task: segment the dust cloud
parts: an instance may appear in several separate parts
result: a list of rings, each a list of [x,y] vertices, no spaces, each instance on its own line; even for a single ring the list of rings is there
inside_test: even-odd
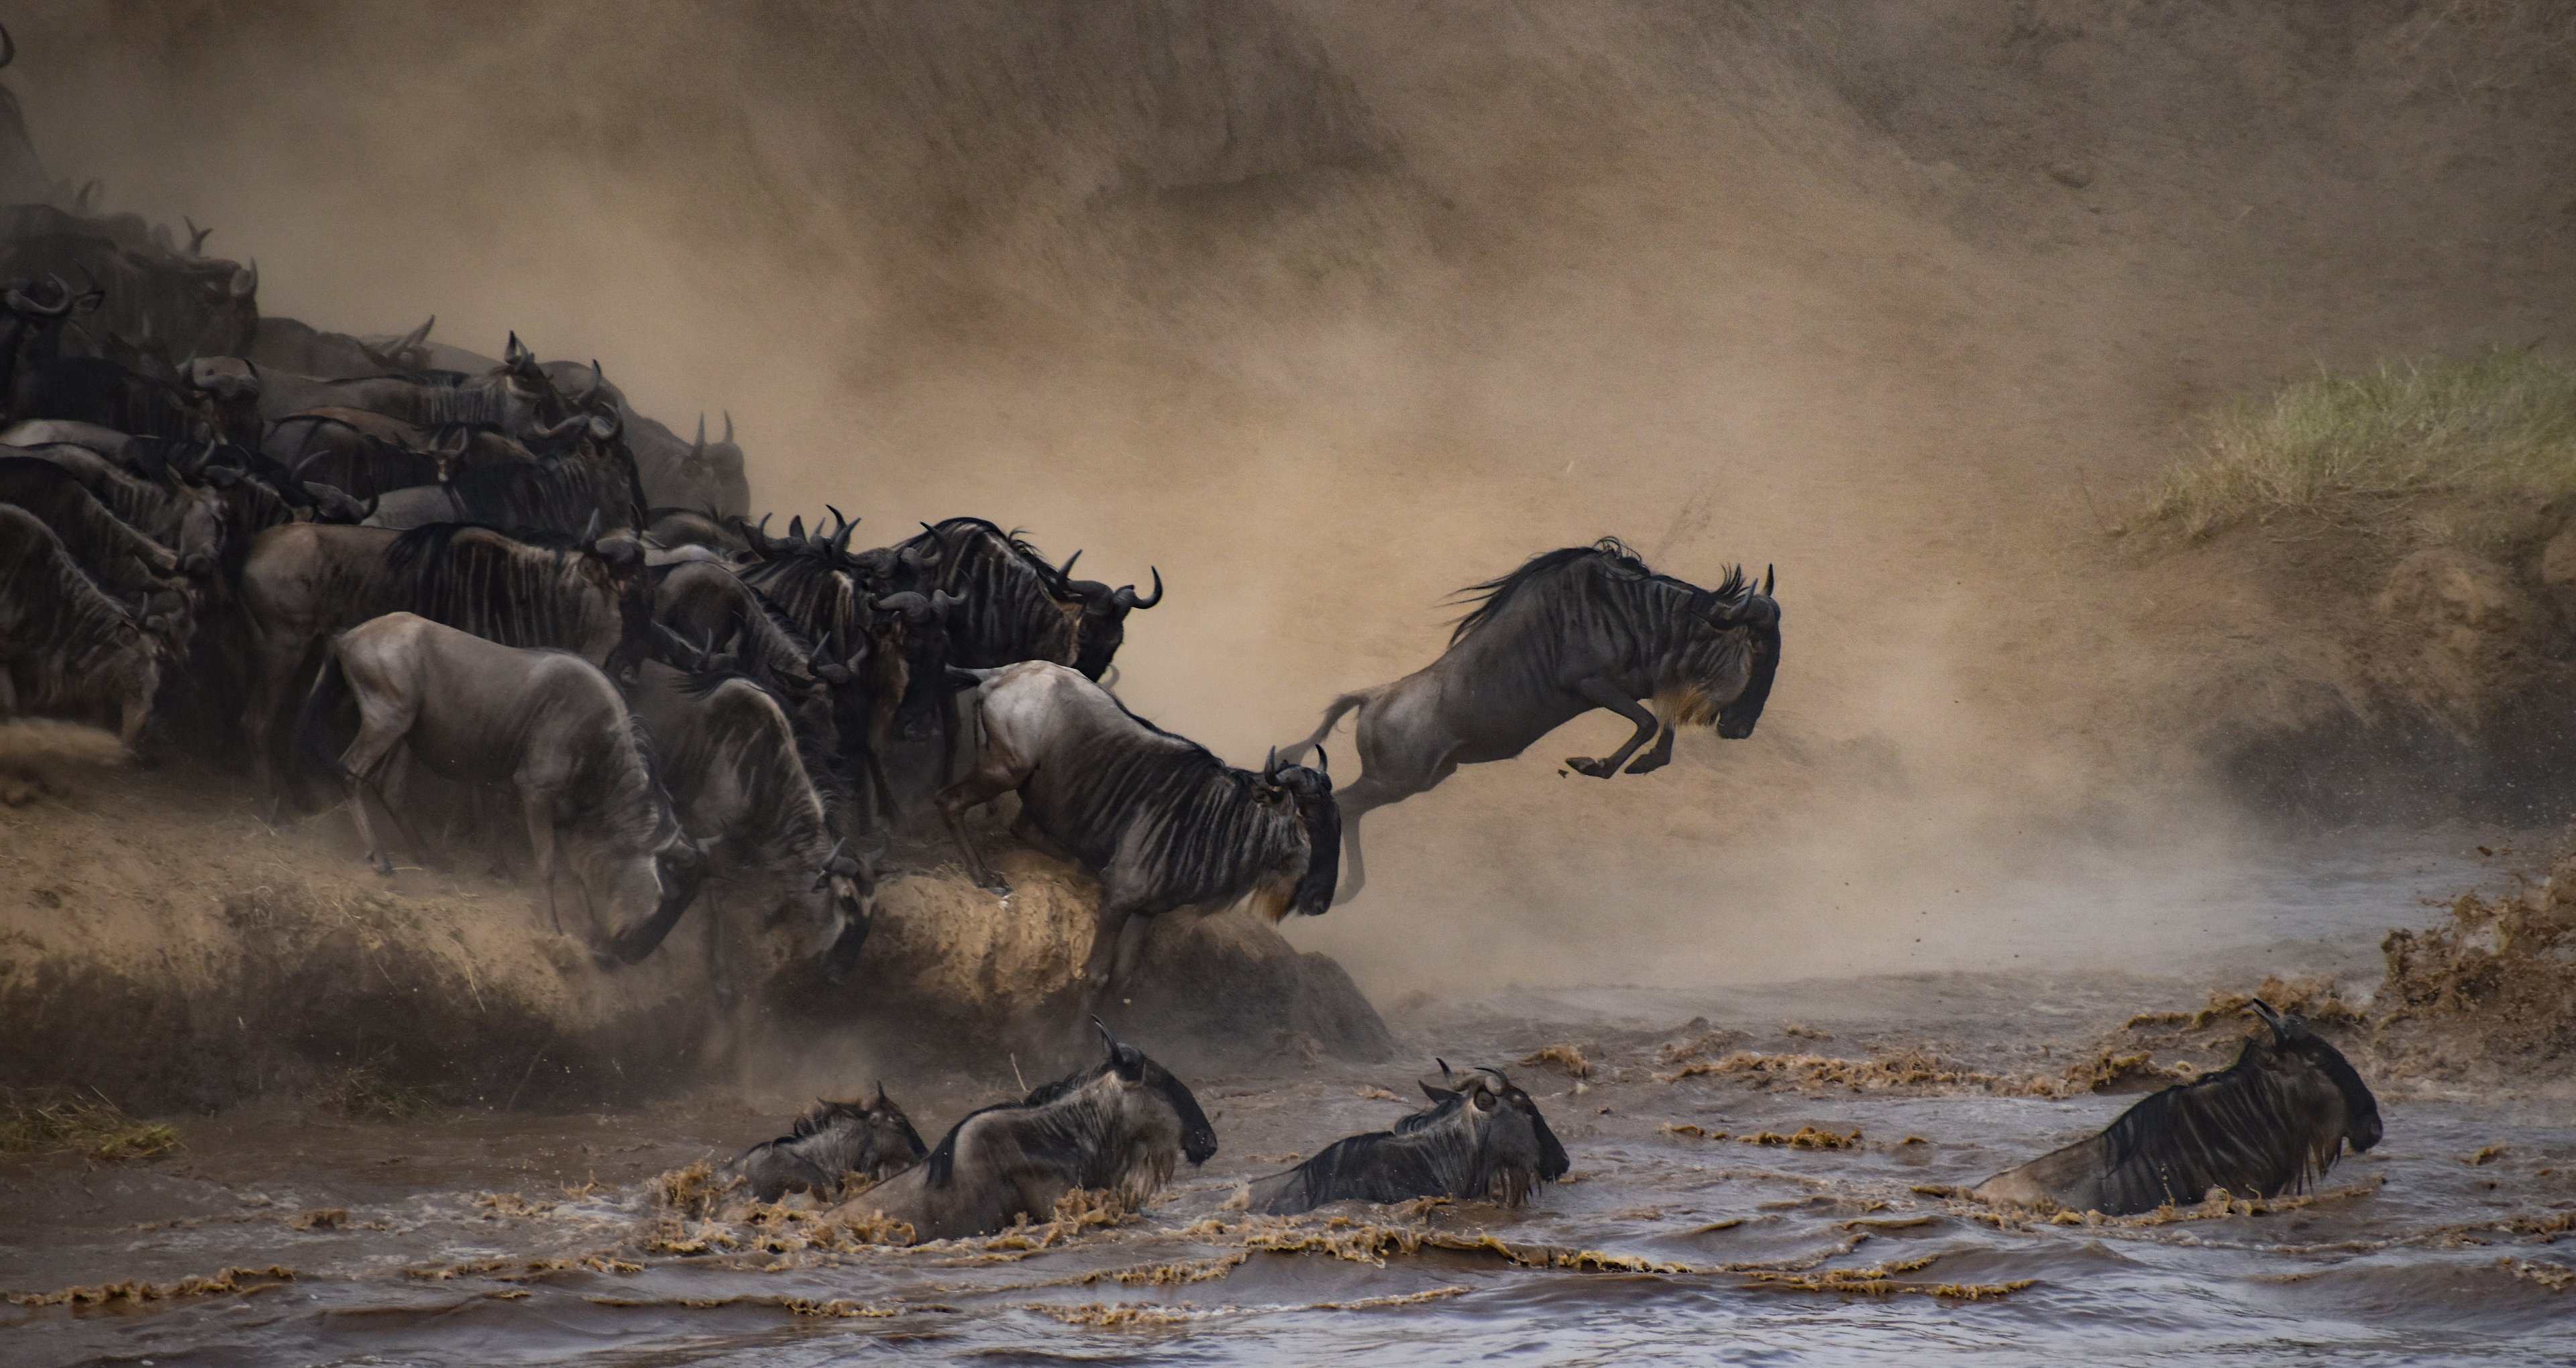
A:
[[[1174,4],[36,6],[12,16],[15,87],[52,175],[104,181],[107,207],[216,227],[210,250],[261,262],[264,311],[358,332],[396,332],[435,312],[439,339],[491,354],[513,328],[549,357],[597,358],[640,408],[685,432],[697,411],[733,413],[760,509],[862,513],[862,541],[957,512],[995,517],[1116,584],[1161,570],[1171,598],[1132,623],[1119,686],[1132,707],[1245,763],[1306,730],[1330,696],[1426,664],[1445,641],[1446,595],[1543,549],[1617,533],[1664,570],[1707,584],[1735,562],[1779,567],[1786,663],[1754,739],[1687,734],[1669,771],[1604,783],[1556,773],[1562,756],[1605,753],[1626,726],[1600,715],[1368,820],[1369,892],[1293,937],[1336,954],[1372,993],[1527,982],[1678,982],[2004,961],[2056,889],[2123,889],[2122,907],[2211,895],[2239,853],[2231,812],[2172,740],[2176,653],[2133,627],[2134,588],[2098,535],[2196,406],[2307,365],[2559,327],[2570,290],[2564,218],[2513,176],[2568,100],[2530,40],[2546,9],[2295,4],[2268,18],[2060,4],[1658,5]]]

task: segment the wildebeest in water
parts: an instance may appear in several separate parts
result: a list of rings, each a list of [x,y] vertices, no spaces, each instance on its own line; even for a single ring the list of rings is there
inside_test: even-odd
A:
[[[1130,1209],[1140,1207],[1166,1184],[1182,1158],[1195,1166],[1215,1154],[1218,1138],[1188,1087],[1153,1060],[1098,1026],[1107,1053],[1103,1063],[1032,1091],[1024,1100],[981,1108],[959,1122],[924,1161],[834,1210],[844,1220],[878,1214],[910,1224],[918,1241],[996,1233],[1017,1218],[1047,1219],[1060,1199],[1077,1188],[1107,1192]]]
[[[558,844],[568,858],[597,931],[602,907],[633,909],[633,919],[673,918],[695,897],[704,873],[704,858],[685,835],[658,773],[649,739],[601,670],[567,651],[510,648],[408,613],[388,613],[334,637],[297,723],[298,752],[311,764],[341,780],[369,857],[380,873],[392,873],[363,801],[372,790],[401,825],[403,765],[415,760],[454,783],[510,785],[519,797],[550,919],[562,931],[555,895]],[[355,740],[334,756],[324,736],[347,698],[355,700],[360,723]]]
[[[1330,1145],[1296,1168],[1253,1182],[1248,1195],[1248,1210],[1262,1214],[1297,1215],[1339,1199],[1389,1203],[1423,1197],[1484,1198],[1519,1206],[1540,1183],[1560,1178],[1570,1169],[1569,1157],[1528,1094],[1497,1069],[1476,1068],[1454,1075],[1443,1060],[1441,1083],[1424,1080],[1419,1085],[1434,1105],[1399,1120],[1391,1130],[1351,1136]]]
[[[2200,1200],[2214,1188],[2239,1197],[2273,1197],[2305,1190],[2334,1166],[2345,1147],[2365,1152],[2381,1140],[2382,1126],[2374,1096],[2344,1056],[2300,1021],[2257,999],[2249,1005],[2265,1023],[2228,1069],[2149,1095],[2097,1134],[1998,1175],[1970,1193],[1981,1200],[2127,1215]]]
[[[1594,778],[1646,773],[1669,763],[1677,724],[1713,724],[1722,738],[1750,737],[1771,690],[1780,654],[1780,611],[1768,573],[1758,590],[1736,569],[1713,591],[1655,572],[1613,537],[1593,544],[1542,553],[1508,575],[1463,590],[1482,601],[1456,624],[1449,648],[1436,662],[1397,681],[1341,695],[1330,704],[1317,731],[1280,751],[1289,762],[1321,743],[1346,712],[1360,710],[1355,732],[1363,773],[1339,790],[1350,869],[1339,896],[1346,902],[1365,881],[1356,825],[1367,811],[1424,792],[1445,780],[1460,765],[1511,759],[1558,726],[1603,707],[1635,723],[1635,734],[1607,758],[1571,757],[1566,766]]]
[[[821,1199],[837,1196],[850,1176],[878,1181],[919,1161],[928,1151],[902,1109],[888,1099],[880,1082],[871,1098],[844,1102],[821,1100],[795,1121],[789,1134],[752,1147],[727,1165],[725,1174],[742,1178],[754,1200],[776,1203],[788,1191],[806,1191]]]

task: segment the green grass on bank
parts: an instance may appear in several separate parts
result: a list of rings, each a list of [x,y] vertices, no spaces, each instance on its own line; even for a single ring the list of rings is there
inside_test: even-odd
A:
[[[2265,399],[2243,401],[2208,418],[2194,454],[2166,474],[2146,508],[2116,531],[2198,538],[2238,524],[2296,518],[2367,524],[2431,498],[2447,504],[2455,531],[2475,535],[2484,516],[2508,523],[2551,500],[2576,495],[2576,369],[2533,350],[2499,350],[2472,359],[2432,361],[2350,374],[2325,374],[2286,386]]]

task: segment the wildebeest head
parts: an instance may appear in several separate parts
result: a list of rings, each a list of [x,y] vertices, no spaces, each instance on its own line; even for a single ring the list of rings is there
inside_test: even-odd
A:
[[[868,629],[867,653],[877,672],[872,684],[890,737],[917,741],[931,735],[938,721],[950,653],[948,618],[962,598],[934,588],[929,594],[908,590],[876,598]],[[883,741],[873,733],[879,729],[872,720],[871,741]]]
[[[1477,1155],[1476,1170],[1488,1176],[1490,1197],[1508,1204],[1518,1204],[1537,1182],[1559,1179],[1570,1169],[1570,1159],[1530,1096],[1497,1068],[1477,1067],[1454,1073],[1444,1060],[1435,1060],[1442,1070],[1440,1082],[1422,1079],[1419,1087],[1435,1105],[1432,1110],[1405,1118],[1395,1129],[1400,1133],[1445,1127],[1456,1129]]]
[[[1261,774],[1267,800],[1295,813],[1306,835],[1307,859],[1305,870],[1290,897],[1271,911],[1274,922],[1289,914],[1321,915],[1330,909],[1336,889],[1340,861],[1341,823],[1328,770],[1329,760],[1322,747],[1317,747],[1316,766],[1283,765],[1274,747]]]
[[[816,1154],[814,1145],[799,1146],[811,1159],[836,1163],[841,1171],[878,1178],[916,1163],[926,1155],[928,1149],[904,1112],[888,1098],[880,1081],[869,1098],[838,1103],[821,1099],[793,1124],[789,1141],[829,1136],[828,1152]]]
[[[614,679],[628,679],[653,646],[652,585],[641,538],[630,531],[600,532],[600,518],[595,511],[580,541],[588,559],[595,563],[609,593],[618,606],[622,638],[601,667]]]
[[[1780,607],[1772,595],[1774,575],[1769,569],[1758,589],[1739,570],[1731,571],[1718,588],[1701,594],[1690,610],[1718,631],[1723,643],[1735,648],[1716,653],[1711,662],[1715,667],[1708,676],[1692,682],[1710,698],[1725,699],[1716,712],[1716,731],[1725,739],[1745,739],[1753,733],[1772,689],[1780,656]]]
[[[1078,604],[1077,653],[1072,665],[1087,678],[1097,681],[1104,674],[1123,642],[1125,620],[1130,611],[1155,607],[1162,601],[1164,590],[1157,568],[1152,568],[1152,595],[1140,596],[1132,583],[1114,589],[1103,582],[1071,578],[1070,572],[1081,553],[1078,549],[1056,572],[1058,595]]]
[[[829,891],[839,930],[823,957],[827,982],[840,983],[854,965],[872,926],[876,891],[875,875],[869,861],[844,852],[844,841],[836,841],[815,880],[816,891]]]
[[[1156,1147],[1175,1141],[1190,1165],[1201,1165],[1218,1150],[1216,1133],[1187,1085],[1137,1048],[1120,1041],[1096,1017],[1092,1020],[1102,1039],[1108,1058],[1077,1086],[1098,1087],[1120,1112],[1128,1133]]]
[[[2384,1132],[2375,1097],[2348,1060],[2332,1045],[2313,1033],[2299,1017],[2284,1015],[2259,998],[2247,1004],[2267,1026],[2269,1035],[2250,1038],[2239,1060],[2258,1059],[2266,1069],[2285,1074],[2309,1074],[2331,1086],[2335,1098],[2331,1108],[2341,1114],[2339,1134],[2355,1153],[2368,1151],[2379,1142]],[[2317,1094],[2318,1101],[2324,1101],[2323,1091],[2310,1082],[2301,1090]]]

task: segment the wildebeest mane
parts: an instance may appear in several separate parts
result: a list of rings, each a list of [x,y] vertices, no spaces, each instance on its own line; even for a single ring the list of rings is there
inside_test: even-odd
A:
[[[1597,560],[1615,579],[1642,584],[1662,585],[1696,597],[1703,591],[1688,582],[1652,571],[1643,558],[1615,537],[1605,536],[1589,546],[1567,547],[1540,553],[1502,577],[1464,587],[1452,596],[1451,603],[1474,603],[1474,607],[1453,624],[1452,646],[1489,621],[1530,586],[1584,560]],[[1736,602],[1751,590],[1741,567],[1732,567],[1714,594],[1722,602]]]
[[[519,535],[474,523],[434,523],[403,531],[385,552],[388,574],[412,612],[516,648],[556,646],[576,638],[581,626],[573,603],[555,590],[554,580],[583,553],[570,537]]]
[[[1165,731],[1129,711],[1127,715],[1165,741],[1163,746],[1118,745],[1097,756],[1079,781],[1087,793],[1090,811],[1153,813],[1142,858],[1148,866],[1165,872],[1166,886],[1182,896],[1182,905],[1203,901],[1232,886],[1242,867],[1261,864],[1291,832],[1303,829],[1293,814],[1274,813],[1256,794],[1257,774],[1234,768],[1197,743]],[[1112,844],[1127,834],[1119,825],[1089,823],[1090,831],[1055,833],[1098,869],[1119,854]]]

